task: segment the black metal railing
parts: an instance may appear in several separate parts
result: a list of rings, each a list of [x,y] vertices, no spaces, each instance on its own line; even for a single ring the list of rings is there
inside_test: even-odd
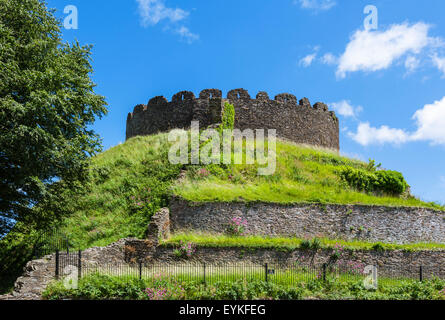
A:
[[[51,231],[42,232],[39,236],[34,246],[33,253],[33,259],[37,259],[47,255],[55,253],[56,251],[69,253],[70,249],[70,244],[69,239],[66,234],[58,230],[49,230]]]
[[[314,280],[352,282],[357,281],[372,280],[373,273],[362,268],[352,267],[348,265],[331,265],[327,264],[302,266],[296,263],[273,261],[262,263],[239,262],[233,263],[207,263],[188,261],[178,261],[166,263],[159,262],[145,263],[91,263],[87,261],[82,261],[82,252],[64,252],[56,251],[55,268],[55,277],[60,278],[69,275],[79,278],[94,275],[104,275],[124,279],[141,279],[149,283],[161,278],[180,281],[210,284],[225,282],[234,282],[239,280],[248,281],[261,281],[272,282],[277,284],[293,286],[299,283],[306,283]],[[423,266],[391,266],[375,267],[377,274],[378,284],[396,285],[408,281],[422,281],[434,278],[445,279],[445,269],[427,267]]]

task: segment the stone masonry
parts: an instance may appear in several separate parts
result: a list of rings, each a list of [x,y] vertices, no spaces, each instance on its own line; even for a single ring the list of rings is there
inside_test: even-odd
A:
[[[192,203],[175,197],[170,204],[170,224],[173,232],[184,230],[218,233],[224,232],[230,220],[235,217],[242,217],[248,221],[247,232],[253,234],[271,236],[295,236],[302,238],[324,237],[349,240],[360,239],[372,242],[401,243],[431,242],[440,243],[445,243],[445,214],[440,211],[422,208],[351,205],[329,205],[307,204],[284,205],[268,203]]]
[[[221,122],[222,109],[225,102],[233,104],[235,108],[235,127],[241,130],[250,129],[276,129],[279,137],[295,142],[339,150],[339,123],[334,111],[329,111],[326,104],[318,102],[312,106],[307,98],[303,98],[298,102],[294,95],[286,93],[277,95],[274,100],[270,100],[267,92],[258,92],[256,99],[252,99],[247,91],[243,89],[230,90],[227,95],[227,99],[222,99],[222,92],[217,89],[204,89],[197,99],[193,92],[185,91],[175,94],[170,102],[162,96],[152,98],[147,105],[137,105],[132,113],[128,113],[126,129],[126,139],[139,135],[148,135],[180,128],[186,129],[190,127],[192,121],[199,121],[201,128]]]

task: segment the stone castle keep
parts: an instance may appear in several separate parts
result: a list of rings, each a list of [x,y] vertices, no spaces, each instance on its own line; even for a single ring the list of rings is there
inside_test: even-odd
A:
[[[276,129],[279,137],[295,142],[339,150],[339,123],[334,111],[329,111],[326,104],[318,102],[312,106],[307,98],[303,98],[297,104],[297,99],[294,95],[286,93],[277,95],[274,100],[270,100],[267,92],[259,92],[254,100],[245,89],[237,89],[229,91],[225,100],[220,89],[204,89],[197,99],[193,92],[183,91],[173,95],[171,103],[161,96],[154,97],[146,105],[140,104],[135,107],[133,113],[128,114],[126,129],[126,139],[140,135],[147,135],[170,131],[176,128],[189,128],[192,121],[199,121],[201,128],[221,122],[221,115],[225,101],[233,104],[235,108],[235,127],[241,130],[250,129]]]

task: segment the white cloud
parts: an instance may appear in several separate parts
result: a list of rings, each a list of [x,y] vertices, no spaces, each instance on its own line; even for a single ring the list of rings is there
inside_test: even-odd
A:
[[[378,128],[370,126],[369,122],[361,123],[359,125],[356,133],[349,132],[348,135],[355,141],[364,146],[375,144],[383,144],[387,143],[394,144],[400,144],[412,141],[428,141],[434,145],[440,144],[445,145],[445,96],[442,99],[431,104],[425,105],[423,108],[416,111],[413,118],[416,122],[417,130],[411,133],[410,133],[403,129],[397,129],[386,126],[382,126]]]
[[[182,39],[189,43],[191,43],[199,39],[199,35],[192,33],[187,27],[183,26],[182,26],[176,31],[182,38]]]
[[[313,53],[306,56],[301,59],[300,58],[299,64],[304,67],[309,67],[315,59],[317,55],[317,53]]]
[[[434,144],[445,144],[445,97],[443,97],[442,100],[436,101],[432,104],[425,105],[422,109],[416,111],[413,117],[416,121],[418,129],[412,136],[412,140],[427,140]]]
[[[313,47],[313,53],[307,55],[301,59],[300,59],[298,64],[301,66],[305,67],[309,67],[315,60],[317,57],[318,52],[320,49],[320,45],[319,47],[318,45]]]
[[[353,34],[346,48],[344,53],[340,56],[337,71],[337,77],[344,78],[348,72],[366,71],[371,72],[389,68],[395,61],[407,54],[419,54],[426,46],[435,44],[438,40],[428,37],[430,26],[424,23],[421,22],[411,25],[407,23],[393,25],[385,31],[380,31],[358,30]]]
[[[420,64],[420,60],[414,56],[408,56],[405,61],[405,67],[408,71],[410,73],[414,71],[418,68]]]
[[[323,64],[330,65],[336,65],[338,62],[338,58],[331,53],[326,53],[321,57],[321,61]]]
[[[336,5],[336,1],[332,0],[299,0],[298,2],[294,0],[294,3],[300,3],[301,7],[305,9],[318,10],[316,11],[321,10],[325,11],[330,9]]]
[[[166,7],[163,0],[136,0],[139,5],[139,13],[141,17],[141,22],[143,26],[156,25],[162,20],[166,19],[172,22],[176,22],[182,20],[190,14],[182,9],[178,8],[175,9]]]
[[[382,126],[379,128],[371,127],[368,121],[364,123],[360,123],[356,133],[349,133],[350,137],[361,145],[365,146],[373,144],[386,144],[384,143],[399,144],[404,143],[409,140],[409,134],[403,130],[390,128],[387,126]]]
[[[445,57],[438,57],[437,53],[436,55],[435,53],[432,57],[433,64],[442,72],[444,77],[445,77]]]
[[[338,114],[345,117],[354,117],[354,118],[363,110],[363,106],[356,106],[351,105],[350,101],[346,100],[342,100],[342,101],[331,103],[329,104],[330,108],[332,108]]]
[[[168,27],[164,30],[173,30],[173,32],[181,36],[182,39],[189,43],[199,39],[199,35],[192,33],[186,26],[176,24],[189,16],[189,12],[186,11],[180,8],[172,8],[166,7],[164,0],[136,0],[139,4],[138,8],[139,14],[141,18],[141,25],[145,27],[157,25],[159,23],[164,20],[169,24],[173,24],[176,25],[172,28]]]

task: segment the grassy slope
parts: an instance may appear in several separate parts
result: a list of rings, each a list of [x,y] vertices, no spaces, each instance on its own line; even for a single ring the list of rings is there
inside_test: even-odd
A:
[[[160,208],[167,205],[171,195],[171,185],[180,173],[180,167],[168,164],[168,143],[166,133],[161,135],[134,138],[99,155],[93,159],[93,165],[94,179],[91,185],[91,190],[84,196],[77,197],[73,194],[73,200],[77,205],[77,210],[63,222],[62,231],[69,235],[75,247],[85,248],[93,246],[102,246],[125,237],[143,237],[151,216],[155,212]]]
[[[285,203],[299,202],[350,203],[436,207],[436,205],[423,202],[417,199],[405,199],[390,197],[379,197],[354,191],[341,182],[334,171],[341,165],[365,167],[366,163],[346,158],[325,150],[317,150],[284,142],[277,142],[277,172],[271,177],[258,177],[257,172],[257,165],[238,165],[225,168],[220,166],[210,165],[205,167],[212,173],[207,177],[201,177],[198,172],[199,166],[189,166],[185,178],[178,182],[177,178],[181,170],[180,166],[171,165],[168,160],[169,145],[166,133],[153,136],[136,137],[93,158],[93,179],[88,194],[80,196],[74,195],[72,201],[77,206],[73,215],[65,220],[62,230],[70,235],[75,247],[85,248],[93,246],[102,246],[124,237],[143,237],[151,215],[161,207],[167,206],[172,193],[194,201],[233,201],[241,199],[248,201],[265,201]]]
[[[206,166],[212,174],[204,179],[191,169],[186,178],[175,184],[174,190],[176,194],[188,200],[201,202],[214,201],[257,201],[281,203],[296,203],[300,202],[347,204],[364,204],[375,205],[428,207],[443,210],[444,208],[432,203],[427,203],[415,198],[406,199],[395,197],[377,196],[356,191],[352,189],[337,176],[336,170],[345,165],[366,169],[367,164],[360,161],[343,157],[332,151],[311,148],[282,141],[277,141],[277,165],[275,173],[270,176],[257,176],[258,165],[235,165],[230,168],[223,170],[218,166]]]

